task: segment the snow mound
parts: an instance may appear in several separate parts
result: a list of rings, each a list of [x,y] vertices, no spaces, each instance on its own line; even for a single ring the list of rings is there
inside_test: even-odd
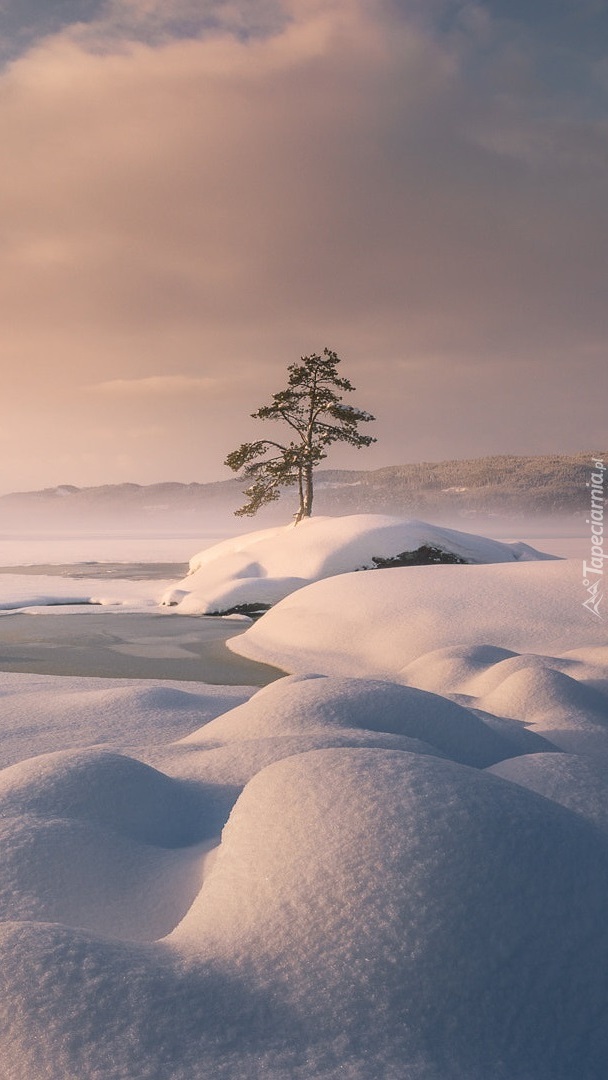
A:
[[[489,768],[489,772],[534,791],[578,813],[608,833],[608,777],[605,766],[592,760],[575,755],[562,753],[539,753],[503,761]]]
[[[155,940],[168,934],[186,913],[201,887],[207,845],[177,850],[169,850],[135,842],[127,836],[103,829],[85,820],[21,817],[0,817],[0,841],[2,845],[2,869],[0,875],[0,921],[59,922],[128,940]]]
[[[515,718],[524,722],[531,732],[546,737],[557,748],[569,753],[590,755],[608,764],[608,744],[606,738],[608,722],[608,695],[582,680],[582,676],[594,669],[580,660],[523,654],[500,661],[472,680],[469,688],[479,694],[474,703],[488,715],[496,715],[499,726],[505,723],[507,718]],[[530,746],[527,752],[532,753],[543,748]],[[563,665],[572,675],[560,670]]]
[[[577,648],[571,650],[565,654],[564,663],[577,669],[580,674],[580,678],[608,694],[608,645],[604,644],[603,646]]]
[[[518,653],[527,651],[548,653],[575,648],[583,641],[587,646],[605,645],[604,625],[592,621],[580,602],[580,567],[574,560],[488,566],[424,566],[345,575],[315,583],[282,601],[247,631],[229,642],[227,647],[243,656],[275,665],[288,672],[316,671],[331,675],[396,677],[408,678],[408,666],[415,660],[449,647],[468,648],[483,644]]]
[[[509,650],[495,646],[482,644],[469,646],[450,646],[436,650],[416,659],[404,667],[402,673],[403,678],[422,689],[438,692],[466,690],[478,675],[496,667],[502,661],[516,655]]]
[[[383,681],[314,676],[290,676],[267,686],[246,703],[210,722],[198,731],[182,740],[182,744],[228,742],[340,729],[360,729],[376,732],[384,732],[416,739],[435,747],[456,761],[480,767],[513,755],[518,751],[508,738],[492,730],[465,708],[442,697],[414,688]]]
[[[244,605],[270,606],[311,582],[360,569],[371,568],[373,556],[386,558],[427,545],[458,556],[471,563],[491,563],[552,559],[525,544],[510,544],[413,520],[409,521],[381,515],[354,515],[340,518],[315,518],[304,520],[297,526],[278,527],[229,539],[203,551],[191,558],[188,576],[164,594],[162,604],[174,606],[182,614],[213,614]]]
[[[205,832],[206,797],[199,791],[186,787],[140,761],[109,751],[93,749],[55,752],[21,762],[0,772],[0,817],[15,817],[25,814],[43,818],[71,818],[88,821],[99,827],[113,830],[140,842],[166,847],[178,847],[197,842],[210,834]]]
[[[48,753],[0,771],[0,1075],[7,1080],[232,1080],[257,1076],[266,1080],[598,1080],[608,1074],[608,925],[604,916],[608,891],[608,710],[605,629],[581,607],[579,565],[516,560],[495,566],[436,566],[347,574],[313,584],[282,601],[234,643],[294,663],[297,672],[258,691],[210,687],[0,674],[0,728],[25,751],[39,740],[116,740],[123,753],[103,747]],[[250,557],[241,580],[255,580]],[[306,580],[313,561],[294,568]]]
[[[262,1076],[270,1080],[379,1076],[437,1080],[512,1080],[513,1076],[543,1080],[596,1080],[608,1070],[608,1032],[600,1020],[608,1007],[608,929],[604,917],[608,878],[608,843],[600,831],[574,813],[530,791],[492,775],[435,758],[393,750],[333,749],[301,754],[265,768],[245,788],[226,826],[217,859],[185,917],[164,941],[143,945],[113,941],[63,925],[8,923],[1,929],[0,1020],[3,1031],[3,1066],[10,1080],[98,1077],[165,1077],[169,1080]]]
[[[137,680],[25,674],[0,672],[0,725],[3,735],[0,747],[0,766],[5,767],[25,758],[53,751],[98,743],[127,747],[146,742],[155,743],[179,738],[208,720],[239,704],[253,692],[245,687],[215,687],[198,683],[160,684]]]
[[[517,658],[525,663],[514,664],[510,659],[497,665],[496,676],[502,673],[503,678],[494,689],[479,700],[484,709],[501,714],[525,718],[540,728],[549,730],[578,722],[608,725],[608,698],[593,688],[584,684],[564,673],[547,667],[542,658],[528,657]]]
[[[493,691],[497,690],[507,677],[521,670],[532,669],[543,673],[549,666],[557,670],[564,661],[559,661],[555,658],[527,652],[516,653],[505,650],[503,656],[497,655],[496,662],[485,667],[480,666],[475,670],[471,670],[468,680],[462,684],[462,688],[480,698],[488,697]]]
[[[329,728],[314,731],[308,734],[234,740],[219,746],[209,743],[180,743],[154,754],[154,764],[176,778],[199,781],[203,777],[206,784],[214,785],[216,790],[215,802],[219,812],[222,792],[224,803],[224,825],[236,800],[247,783],[264,768],[281,760],[315,750],[338,748],[367,748],[404,751],[444,758],[449,757],[436,746],[416,738],[353,728]]]
[[[214,954],[233,941],[240,971],[252,970],[252,981],[266,987],[281,983],[283,1000],[312,1029],[332,1036],[341,1031],[348,1075],[348,1050],[357,1045],[373,1057],[362,1075],[393,1075],[373,1066],[374,1050],[392,1048],[394,1075],[408,1075],[408,1062],[428,1056],[440,1076],[566,1076],[581,1048],[576,1041],[588,1023],[588,1010],[607,1000],[607,983],[586,933],[606,957],[608,935],[601,918],[608,872],[608,848],[595,831],[566,811],[527,792],[452,763],[396,752],[330,749],[288,759],[261,772],[245,789],[225,830],[219,856],[199,898],[170,940],[192,950]],[[589,1076],[589,1061],[606,1061],[608,1042],[600,1031],[579,1067]],[[581,842],[576,858],[564,863],[565,844]],[[591,891],[584,898],[580,873]]]

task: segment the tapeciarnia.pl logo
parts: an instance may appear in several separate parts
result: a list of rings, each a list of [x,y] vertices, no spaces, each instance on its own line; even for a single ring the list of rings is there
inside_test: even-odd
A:
[[[607,557],[603,550],[604,538],[604,487],[606,466],[601,458],[592,459],[593,470],[589,481],[586,485],[590,492],[590,518],[586,519],[586,523],[590,525],[591,550],[590,561],[583,560],[583,584],[588,595],[582,605],[599,618],[603,618],[599,608],[603,595],[604,561]]]

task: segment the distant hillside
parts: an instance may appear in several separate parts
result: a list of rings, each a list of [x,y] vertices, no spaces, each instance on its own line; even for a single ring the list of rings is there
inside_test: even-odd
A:
[[[482,516],[519,517],[580,517],[589,509],[589,495],[586,486],[590,476],[592,459],[591,452],[573,455],[535,456],[496,456],[473,459],[394,466],[369,472],[336,473],[337,483],[335,488],[328,473],[320,480],[326,487],[335,514],[344,512],[356,503],[361,509],[388,512],[394,509],[445,518]],[[325,491],[320,486],[318,503],[325,499]]]
[[[314,509],[317,513],[336,515],[360,512],[379,512],[418,517],[433,521],[460,523],[463,528],[478,526],[484,519],[544,519],[556,517],[582,523],[589,506],[588,483],[591,469],[592,453],[535,457],[501,456],[393,466],[375,470],[320,470],[317,474]],[[103,528],[127,530],[208,530],[214,527],[244,531],[250,519],[234,519],[233,512],[241,503],[243,482],[235,478],[220,482],[201,484],[165,483],[149,485],[125,484],[83,488],[67,485],[31,492],[14,493],[0,497],[0,530],[50,528],[64,530]],[[288,520],[295,506],[294,493],[287,490],[280,501],[253,518],[252,527]]]

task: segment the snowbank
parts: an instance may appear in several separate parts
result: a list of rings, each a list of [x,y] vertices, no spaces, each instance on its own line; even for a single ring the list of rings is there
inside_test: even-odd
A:
[[[441,648],[490,646],[516,652],[546,652],[607,643],[604,625],[582,608],[580,565],[572,560],[491,566],[424,566],[346,575],[315,583],[282,601],[242,635],[228,643],[228,647],[239,654],[296,673],[308,671],[353,676],[408,677],[408,664]]]
[[[356,515],[336,518],[312,518],[293,526],[273,528],[226,540],[195,555],[191,560],[188,576],[164,594],[162,604],[177,606],[179,613],[208,614],[226,611],[244,605],[270,606],[311,582],[360,569],[373,567],[372,556],[384,558],[415,550],[426,545],[457,556],[471,563],[499,563],[553,558],[521,543],[510,544],[413,520],[408,521],[380,515]]]
[[[161,581],[135,581],[127,579],[114,579],[104,584],[98,579],[87,579],[77,580],[49,575],[3,574],[2,579],[0,611],[34,610],[48,608],[78,607],[81,611],[91,604],[96,608],[119,608],[135,610],[156,606],[167,584]]]
[[[137,842],[89,818],[7,818],[11,881],[3,870],[5,922],[0,929],[0,1022],[4,1074],[11,1080],[135,1076],[187,1080],[263,1076],[269,1080],[379,1076],[439,1080],[511,1080],[514,1076],[546,1080],[596,1080],[608,1069],[608,1033],[600,1020],[608,1004],[608,928],[604,917],[608,880],[608,842],[598,829],[576,812],[498,776],[433,756],[394,749],[339,747],[291,755],[259,771],[236,801],[211,868],[204,872],[205,852],[186,848],[188,863],[170,861],[177,853]],[[143,931],[172,921],[175,925],[163,940],[151,941]],[[16,853],[22,828],[33,860]],[[106,902],[117,928],[102,915]],[[141,927],[128,937],[138,911]],[[62,802],[45,812],[65,813]]]
[[[563,753],[536,753],[500,762],[489,768],[490,772],[536,792],[576,812],[608,833],[608,777],[605,764],[589,758]]]
[[[457,677],[489,695],[504,687],[501,716],[480,709],[484,697],[467,694],[467,708],[446,697],[390,681],[313,675],[284,677],[251,697],[146,685],[103,688],[101,681],[10,676],[9,712],[32,715],[52,681],[60,690],[55,712],[73,713],[73,732],[93,731],[94,710],[113,713],[115,738],[131,713],[141,735],[149,709],[160,733],[187,721],[191,732],[177,741],[118,752],[98,748],[46,754],[0,771],[0,950],[0,1049],[6,1080],[142,1076],[187,1080],[259,1075],[271,1080],[408,1075],[416,1080],[510,1080],[517,1075],[543,1080],[596,1080],[608,1070],[608,1040],[604,1026],[589,1021],[608,1007],[608,932],[603,915],[608,887],[607,790],[602,771],[525,729],[537,703],[529,696],[509,698],[508,682],[527,658],[480,646],[459,652]],[[567,676],[553,687],[594,720],[606,744],[597,703],[608,702],[598,689]],[[603,652],[578,650],[562,663],[573,673],[598,676]],[[557,674],[558,659],[546,656],[540,668]]]
[[[126,679],[91,678],[0,672],[0,768],[49,752],[99,744],[120,748],[141,744],[155,744],[180,738],[210,719],[240,704],[253,693],[253,687],[210,686],[202,683],[166,682]]]
[[[208,723],[204,727],[182,740],[183,744],[204,746],[210,744],[301,735],[316,732],[334,732],[360,730],[389,733],[424,742],[456,761],[480,767],[526,751],[518,750],[506,731],[499,734],[468,710],[446,698],[417,689],[392,683],[360,679],[329,678],[309,675],[285,678],[265,688],[246,703]],[[537,736],[530,734],[529,753]]]
[[[234,1080],[243,1076],[277,1080],[515,1080],[598,1080],[608,1074],[608,926],[605,915],[608,886],[608,649],[603,626],[582,608],[578,565],[514,560],[498,565],[416,567],[337,576],[306,587],[281,602],[235,642],[237,647],[299,670],[251,695],[251,689],[22,675],[0,675],[0,724],[13,765],[0,772],[0,1067],[3,1080],[157,1080]]]

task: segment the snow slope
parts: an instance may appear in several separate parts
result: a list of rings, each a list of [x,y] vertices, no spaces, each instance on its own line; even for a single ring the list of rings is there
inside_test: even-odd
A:
[[[512,1080],[516,1076],[542,1080],[599,1080],[608,1067],[608,1036],[601,1017],[608,1006],[608,930],[604,916],[608,885],[608,838],[605,832],[605,784],[595,772],[524,730],[527,747],[517,746],[518,721],[503,719],[500,732],[489,718],[435,695],[388,681],[293,675],[277,682],[175,743],[144,747],[129,754],[101,749],[49,753],[0,771],[0,827],[5,855],[0,870],[0,1028],[3,1080],[166,1078],[172,1080],[384,1077],[423,1080]],[[540,784],[527,763],[545,760],[548,782]],[[564,796],[569,770],[576,799]],[[550,780],[564,759],[558,784]]]
[[[100,744],[117,748],[179,739],[204,722],[240,704],[253,693],[253,687],[217,686],[188,682],[164,682],[129,679],[90,678],[0,672],[0,769],[41,753]]]
[[[206,614],[225,611],[243,604],[272,605],[310,582],[372,566],[372,556],[389,557],[427,545],[455,554],[472,563],[510,562],[553,558],[521,543],[510,544],[417,521],[408,521],[380,515],[354,515],[340,518],[314,518],[302,521],[299,525],[273,528],[226,540],[197,554],[191,559],[189,575],[163,595],[163,604],[176,605],[179,613]]]
[[[11,732],[6,749],[12,764],[0,773],[0,1080],[562,1080],[602,1080],[608,1073],[608,647],[604,625],[582,607],[578,563],[513,560],[496,565],[418,567],[335,576],[300,589],[251,626],[231,647],[295,671],[260,690],[8,674],[0,677],[0,724]],[[312,551],[301,575],[319,571],[323,559]]]
[[[455,647],[492,647],[504,650],[546,652],[607,643],[605,624],[582,607],[581,570],[576,560],[483,566],[426,566],[379,570],[373,573],[346,575],[315,583],[282,601],[244,634],[231,641],[228,647],[246,657],[272,664],[289,672],[317,671],[323,674],[401,676],[408,682],[407,665],[430,652]]]

